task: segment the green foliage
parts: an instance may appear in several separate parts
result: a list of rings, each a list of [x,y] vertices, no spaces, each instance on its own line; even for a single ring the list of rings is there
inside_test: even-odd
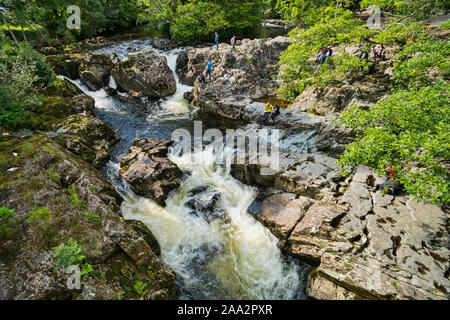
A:
[[[45,60],[45,57],[28,46],[23,46],[19,49],[13,49],[7,45],[0,49],[0,77],[2,80],[0,84],[0,115],[0,126],[17,128],[26,126],[31,121],[35,111],[42,105],[42,90],[53,81],[55,77],[51,67]]]
[[[340,80],[349,73],[361,69],[368,69],[368,63],[364,60],[359,59],[346,53],[341,53],[336,55],[317,70],[311,58],[316,56],[320,48],[330,45],[338,45],[359,43],[370,36],[373,32],[361,25],[361,21],[353,18],[351,11],[327,7],[322,16],[317,18],[317,23],[308,29],[294,29],[290,35],[293,42],[283,53],[280,59],[280,70],[277,78],[281,81],[278,93],[284,100],[291,101],[305,89],[309,86],[314,85],[318,85],[323,86]],[[331,63],[333,68],[329,68]]]
[[[331,0],[277,0],[276,6],[275,8],[286,22],[291,24],[295,24],[299,25],[303,27],[308,27],[314,25],[316,16],[321,14],[322,9],[327,6],[334,2]]]
[[[82,253],[82,248],[73,238],[69,238],[67,244],[62,243],[57,247],[53,249],[53,255],[55,259],[55,266],[53,271],[56,272],[63,268],[65,269],[72,265],[79,265],[85,257]]]
[[[265,9],[267,6],[266,0],[220,0],[212,1],[190,0],[186,1],[176,0],[162,1],[164,0],[138,0],[140,11],[138,18],[138,22],[155,26],[160,30],[170,25],[170,34],[172,38],[186,42],[196,40],[203,40],[208,39],[213,40],[213,32],[218,31],[222,39],[234,35],[254,35],[260,27]]]
[[[117,292],[116,296],[111,300],[120,300],[121,296],[123,293],[123,291],[118,291],[120,292]]]
[[[30,155],[34,155],[36,152],[32,145],[29,142],[25,141],[22,146],[22,150],[26,153]]]
[[[178,7],[176,14],[176,18],[170,28],[172,38],[176,40],[188,42],[200,39],[206,39],[214,33],[214,31],[224,29],[228,24],[226,20],[224,10],[217,4],[206,2],[199,2],[197,3],[191,3]]]
[[[72,185],[68,190],[70,201],[71,199],[72,204],[80,208],[82,207],[83,203],[79,198],[78,194],[76,190],[75,185]]]
[[[46,208],[40,207],[41,208],[37,208],[30,212],[30,214],[27,220],[30,223],[34,223],[34,222],[43,220],[49,217],[51,213],[51,211],[50,210]]]
[[[137,4],[137,0],[39,0],[31,0],[24,2],[22,6],[15,5],[18,1],[2,0],[3,5],[11,9],[15,23],[33,24],[40,23],[45,25],[52,35],[57,35],[68,42],[94,36],[103,32],[112,32],[126,29],[135,25],[138,9]],[[81,21],[81,28],[72,30],[67,29],[67,22],[70,16],[67,8],[72,5],[79,6],[82,14]]]
[[[447,30],[450,29],[450,20],[445,21],[447,22],[442,23],[439,27],[439,29],[443,30]]]
[[[12,218],[15,212],[15,209],[9,209],[9,208],[5,206],[1,206],[0,209],[0,238],[3,238],[4,236],[8,236],[8,232],[6,226],[8,220]]]
[[[145,282],[145,284],[140,281],[136,280],[134,285],[134,289],[137,294],[141,296],[145,296],[149,291],[150,290],[145,290],[145,289],[147,285]]]
[[[101,222],[99,215],[93,212],[85,212],[85,215],[89,222],[97,226],[98,226],[102,223]]]
[[[48,173],[51,180],[52,178],[52,180],[57,182],[61,180],[61,175],[56,172],[52,171],[49,171]]]
[[[375,38],[376,42],[385,44],[386,45],[404,45],[409,42],[416,41],[423,41],[428,37],[423,26],[419,23],[401,24],[394,23],[384,30],[377,34]]]
[[[427,86],[442,82],[449,78],[450,74],[450,62],[448,58],[450,55],[450,43],[443,41],[434,41],[430,40],[425,42],[417,42],[411,43],[404,47],[401,52],[396,56],[397,60],[394,66],[395,70],[395,74],[393,80],[395,84],[404,88],[413,87]]]
[[[418,21],[427,19],[431,15],[435,14],[439,10],[449,10],[449,2],[446,0],[400,0],[402,1],[394,0],[362,0],[360,5],[363,7],[369,7],[373,5],[379,6],[380,8],[389,9],[395,16],[393,17],[401,20],[405,20]]]
[[[81,275],[95,275],[97,273],[91,264],[87,263],[85,263],[81,265]]]
[[[0,224],[4,224],[14,215],[15,211],[15,209],[9,209],[9,208],[5,206],[1,206],[3,207],[0,207]]]
[[[361,110],[355,106],[343,112],[339,121],[357,132],[358,136],[357,140],[348,146],[337,164],[345,166],[356,166],[360,164],[364,164],[377,169],[382,172],[388,167],[394,167],[398,173],[397,179],[405,184],[405,190],[419,199],[427,199],[431,201],[444,203],[450,201],[450,195],[448,175],[448,161],[450,157],[450,99],[447,93],[449,89],[448,84],[439,84],[434,86],[398,91],[388,98],[378,103],[369,110]]]

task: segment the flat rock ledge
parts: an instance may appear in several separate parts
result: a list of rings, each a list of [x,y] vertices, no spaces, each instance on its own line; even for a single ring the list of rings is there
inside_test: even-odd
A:
[[[360,166],[349,177],[330,179],[321,186],[313,175],[309,177],[308,185],[316,186],[317,190],[323,197],[314,197],[304,188],[292,188],[290,184],[275,184],[276,190],[266,186],[250,207],[248,212],[265,225],[280,241],[280,245],[287,254],[311,265],[312,269],[308,276],[306,290],[307,295],[316,299],[448,299],[450,290],[449,269],[450,244],[449,229],[449,215],[440,206],[424,202],[418,202],[408,195],[393,196],[372,191],[375,184],[382,182],[382,178],[376,175],[374,171],[364,166]],[[292,176],[292,180],[301,185],[302,179]],[[306,156],[303,166],[308,166],[308,161]]]

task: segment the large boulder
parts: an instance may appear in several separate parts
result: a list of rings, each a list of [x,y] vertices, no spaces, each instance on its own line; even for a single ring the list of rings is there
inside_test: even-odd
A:
[[[82,57],[81,62],[79,69],[80,79],[90,90],[95,91],[100,89],[108,85],[110,80],[111,71],[114,66],[120,59],[114,54],[110,55],[102,54],[89,54]]]
[[[95,91],[108,85],[110,80],[111,71],[114,66],[119,60],[116,54],[111,54],[111,55],[100,53],[92,53],[88,54],[62,54],[47,56],[47,59],[54,69],[57,74],[66,76],[72,79],[80,79],[90,90]]]
[[[193,103],[205,110],[228,118],[235,119],[241,118],[244,107],[255,99],[273,94],[277,86],[276,79],[279,57],[289,44],[288,38],[282,37],[271,39],[243,40],[238,43],[236,51],[230,52],[230,45],[220,44],[219,49],[203,48],[190,49],[180,55],[177,62],[177,70],[181,82],[190,85],[194,85],[194,98]],[[205,84],[199,83],[197,79],[204,70],[208,61],[213,61],[212,81]]]
[[[142,138],[135,141],[130,149],[130,153],[121,160],[121,166],[120,173],[127,181],[132,189],[135,193],[153,200],[163,207],[164,205],[170,191],[180,186],[180,178],[182,174],[181,170],[171,161],[167,158],[168,152],[168,148],[171,142],[165,142]]]
[[[159,55],[153,51],[148,51],[129,56],[127,59],[120,62],[116,65],[112,71],[112,75],[117,85],[126,91],[138,92],[151,98],[159,98],[174,94],[176,91],[176,82],[174,74],[167,64],[167,59],[164,57]]]
[[[266,192],[260,196],[256,198],[250,206],[248,212],[267,227],[275,236],[282,240],[286,240],[290,235],[292,231],[297,224],[303,217],[304,214],[313,202],[311,198],[301,197],[297,198],[295,194],[283,193],[277,193],[271,194]]]

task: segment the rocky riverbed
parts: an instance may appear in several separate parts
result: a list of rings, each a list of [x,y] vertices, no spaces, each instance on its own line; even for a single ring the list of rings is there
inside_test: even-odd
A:
[[[71,52],[46,49],[57,73],[73,79],[79,79],[85,93],[65,79],[57,89],[49,89],[42,111],[43,122],[35,124],[40,133],[1,137],[0,205],[15,209],[14,217],[5,224],[0,242],[0,299],[168,299],[178,297],[175,282],[188,298],[267,298],[286,299],[310,297],[317,299],[449,299],[449,213],[438,205],[419,203],[406,194],[391,196],[372,189],[384,179],[368,167],[349,168],[344,176],[336,163],[338,156],[354,138],[353,132],[335,126],[333,121],[341,111],[353,104],[366,108],[391,94],[387,79],[391,76],[392,56],[396,48],[386,48],[387,59],[370,70],[358,72],[338,85],[327,88],[309,88],[268,127],[258,123],[265,104],[256,101],[275,93],[279,57],[290,43],[284,36],[272,39],[241,40],[232,52],[229,45],[180,49],[178,56],[167,56],[167,50],[177,47],[176,43],[161,39],[138,42],[113,44],[103,38],[84,44],[96,52],[87,52],[77,47]],[[172,155],[166,140],[177,126],[190,127],[197,107],[207,117],[233,120],[245,136],[265,128],[280,130],[280,166],[271,177],[260,175],[264,165],[234,164],[226,172],[216,165],[214,156],[202,149],[201,156],[211,162],[199,166],[185,158]],[[53,249],[71,237],[80,242],[86,261],[98,272],[84,275],[81,289],[74,291],[67,289],[64,271],[54,272]],[[208,60],[213,62],[212,82],[200,83],[198,79]],[[229,251],[239,258],[239,275],[231,272]],[[176,115],[165,111],[176,102],[188,110]],[[358,56],[362,48],[354,46],[333,49]],[[50,213],[38,219],[30,219],[32,212],[45,207]],[[191,103],[170,100],[171,95],[190,98]],[[136,283],[145,284],[147,290],[132,290]],[[268,258],[262,266],[258,257]]]

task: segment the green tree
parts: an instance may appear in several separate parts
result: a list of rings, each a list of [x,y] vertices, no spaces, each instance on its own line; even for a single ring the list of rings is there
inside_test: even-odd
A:
[[[291,33],[291,39],[293,43],[283,53],[280,59],[280,70],[278,76],[280,83],[278,93],[284,100],[292,101],[309,86],[314,85],[326,85],[342,79],[349,73],[368,66],[367,62],[345,53],[340,53],[334,56],[332,62],[334,65],[333,69],[328,68],[328,64],[325,64],[318,70],[311,59],[316,56],[320,48],[330,45],[347,45],[361,42],[370,36],[373,32],[366,28],[359,19],[353,19],[351,10],[337,9],[329,7],[321,13],[323,14],[317,17],[317,23],[308,29],[296,28]]]
[[[448,179],[450,152],[450,99],[447,93],[450,88],[448,84],[441,83],[436,85],[417,89],[401,90],[367,110],[359,109],[356,105],[342,113],[339,121],[356,132],[358,136],[355,142],[349,145],[337,163],[343,166],[356,166],[363,164],[377,169],[381,174],[387,167],[395,167],[397,174],[395,179],[404,183],[405,189],[408,193],[415,195],[417,199],[427,199],[434,202],[443,203],[450,201],[450,184]]]
[[[369,7],[373,5],[379,6],[381,8],[389,10],[392,14],[394,18],[401,20],[407,20],[418,21],[427,19],[429,16],[437,13],[437,11],[442,10],[448,11],[450,7],[450,3],[446,0],[404,0],[400,1],[396,0],[361,0],[361,7]]]
[[[404,47],[398,55],[394,66],[395,70],[393,80],[396,85],[403,88],[429,86],[446,81],[450,76],[450,62],[448,58],[450,55],[450,44],[445,41],[437,41],[429,40],[425,42],[420,41],[411,43]]]
[[[170,28],[172,38],[181,41],[189,42],[198,39],[206,39],[214,33],[214,31],[224,29],[228,24],[225,17],[225,13],[219,5],[206,2],[200,2],[196,3],[190,3],[186,5],[178,7],[177,12],[177,17]]]

